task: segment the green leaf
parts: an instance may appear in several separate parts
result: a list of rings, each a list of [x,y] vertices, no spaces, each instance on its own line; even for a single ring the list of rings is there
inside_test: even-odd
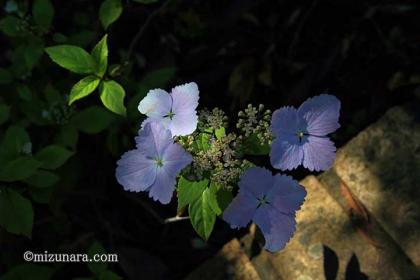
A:
[[[50,58],[56,63],[62,67],[66,69],[75,73],[82,74],[88,74],[96,72],[96,65],[94,60],[90,54],[83,49],[79,47],[70,45],[59,45],[57,46],[49,47],[45,49]]]
[[[245,139],[243,147],[244,153],[248,155],[268,155],[270,151],[270,146],[267,144],[261,145],[261,143],[256,134],[252,134],[246,139]]]
[[[0,104],[0,125],[5,123],[9,118],[10,112],[10,106],[8,106],[4,104]]]
[[[43,163],[42,168],[49,169],[56,169],[64,164],[74,153],[60,146],[55,145],[51,145],[44,148],[35,155],[35,158],[39,161]]]
[[[10,160],[14,159],[20,155],[28,152],[28,147],[31,143],[29,136],[24,128],[17,126],[10,126],[7,130],[3,138],[0,148],[0,164]]]
[[[189,214],[192,225],[195,230],[204,240],[208,239],[213,229],[215,222],[216,218],[216,214],[213,209],[212,205],[214,204],[213,199],[213,195],[208,187],[202,194],[199,198],[189,205]]]
[[[32,93],[30,89],[27,85],[23,84],[17,86],[17,90],[19,97],[23,100],[28,101],[32,101]]]
[[[37,170],[42,164],[42,162],[36,160],[31,157],[27,156],[22,156],[4,164],[0,168],[0,181],[8,182],[12,182],[22,180],[27,178],[34,174]]]
[[[207,151],[210,147],[210,142],[211,134],[209,133],[200,133],[197,138],[193,144],[193,148],[197,151],[203,150],[201,151]]]
[[[25,183],[31,186],[33,186],[39,188],[46,188],[50,187],[54,185],[58,182],[60,178],[55,174],[49,171],[43,170],[38,170],[35,174],[31,176],[24,180]]]
[[[95,76],[91,75],[82,79],[73,86],[70,93],[69,100],[69,105],[70,105],[77,100],[78,100],[87,96],[93,92],[98,86],[100,82],[100,79]]]
[[[150,4],[158,2],[160,0],[132,0],[135,2],[145,4]]]
[[[73,126],[75,125],[67,124],[69,125],[61,126],[60,130],[54,139],[54,143],[69,148],[73,150],[75,149],[77,144],[79,135],[78,134],[78,130]]]
[[[46,31],[50,29],[51,25],[54,15],[54,8],[50,0],[35,0],[32,7],[32,12],[34,19],[34,20],[42,29]]]
[[[22,196],[17,192],[11,189],[0,189],[0,225],[4,228],[9,232],[15,234],[23,235],[30,238],[32,234],[33,221],[34,215],[31,202],[26,198]],[[18,278],[10,278],[13,279],[20,279]],[[36,279],[31,277],[30,279]]]
[[[93,49],[91,54],[95,61],[98,67],[97,71],[95,73],[101,77],[103,77],[107,69],[108,61],[108,55],[107,36],[109,35],[105,35],[97,44]]]
[[[179,181],[178,182],[177,192],[178,200],[178,211],[199,198],[208,185],[208,180],[203,180],[198,182],[194,181],[189,181],[183,177],[180,177]]]
[[[212,184],[211,184],[208,190],[205,194],[207,197],[207,199],[211,208],[216,215],[220,215],[222,212],[222,211],[218,203],[217,195],[218,189],[216,185]],[[204,193],[203,194],[204,196]]]
[[[108,127],[111,122],[114,118],[113,115],[106,110],[98,106],[92,106],[79,113],[74,117],[72,121],[76,128],[83,132],[90,134],[95,134],[100,132]]]
[[[29,188],[29,195],[31,196],[32,200],[38,203],[42,204],[46,204],[50,202],[52,196],[54,191],[54,187],[49,187],[45,188]]]
[[[0,30],[5,34],[8,36],[13,37],[21,35],[20,33],[21,33],[18,27],[20,26],[20,19],[14,16],[6,16],[0,20]]]
[[[215,135],[218,140],[219,140],[225,136],[226,135],[225,132],[225,128],[223,127],[221,127],[215,130]]]
[[[124,103],[125,92],[122,86],[113,80],[108,80],[110,81],[105,81],[101,84],[100,89],[100,97],[104,106],[114,113],[124,116],[126,115],[126,109]]]
[[[222,188],[218,190],[216,194],[217,199],[217,203],[222,213],[225,210],[232,201],[233,197],[232,192],[229,190],[227,190]]]
[[[36,280],[49,280],[53,276],[54,270],[48,266],[38,265],[27,263],[29,264],[24,264],[18,265],[12,268],[0,278],[0,280],[23,280],[27,279]]]
[[[88,267],[91,272],[96,275],[99,275],[101,272],[106,271],[107,267],[107,263],[105,262],[90,262],[92,263],[88,263]],[[90,259],[93,259],[94,255],[97,254],[105,254],[106,252],[102,245],[98,242],[94,242],[90,247],[88,250],[88,255]]]
[[[31,39],[31,40],[25,47],[23,51],[24,59],[28,70],[32,70],[38,63],[40,59],[42,56],[44,49],[44,43],[41,39],[35,38],[37,39]]]
[[[119,18],[121,14],[123,9],[122,5],[121,0],[106,0],[101,4],[99,12],[99,18],[104,28],[105,29],[106,29],[114,22]]]

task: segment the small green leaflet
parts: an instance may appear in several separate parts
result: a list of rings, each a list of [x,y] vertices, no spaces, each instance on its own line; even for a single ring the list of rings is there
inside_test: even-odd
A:
[[[51,145],[44,148],[35,155],[35,158],[39,161],[43,163],[41,168],[48,169],[55,169],[63,165],[74,153],[60,146],[56,145]]]
[[[182,209],[184,207],[198,199],[202,194],[205,189],[207,188],[208,184],[208,180],[204,180],[196,182],[197,181],[189,181],[183,177],[180,177],[179,181],[178,182],[177,192],[178,200],[178,211]]]
[[[70,105],[77,100],[85,97],[92,93],[98,86],[100,82],[99,78],[93,75],[91,75],[82,79],[73,86],[70,93],[69,100],[69,105]]]
[[[0,226],[6,229],[9,233],[24,235],[30,238],[32,234],[33,221],[34,215],[31,202],[26,198],[17,192],[11,189],[6,189],[2,188],[0,191]]]
[[[105,73],[107,69],[108,63],[108,52],[107,39],[107,35],[105,35],[96,45],[93,49],[91,54],[95,61],[98,67],[95,73],[102,78]]]
[[[204,240],[208,240],[214,226],[217,214],[215,211],[219,212],[220,208],[216,207],[217,203],[217,199],[215,193],[208,188],[203,191],[203,193],[199,198],[189,205],[189,214],[192,225],[195,230]]]
[[[90,54],[83,49],[79,47],[70,45],[59,45],[46,48],[45,50],[51,59],[56,63],[62,67],[66,69],[75,73],[82,74],[90,74],[96,72],[96,64],[94,60]]]
[[[251,134],[246,140],[245,138],[243,149],[245,154],[252,155],[268,155],[270,151],[270,148],[268,144],[262,145],[261,144],[256,134]]]
[[[106,0],[101,4],[99,12],[99,18],[101,22],[104,29],[106,29],[114,22],[119,18],[121,14],[123,9],[122,5],[121,0]]]
[[[219,140],[225,136],[226,135],[225,132],[225,128],[223,127],[219,127],[221,128],[216,129],[214,132],[217,139]]]
[[[21,156],[11,161],[1,165],[0,170],[0,181],[8,182],[12,182],[22,180],[27,178],[34,174],[37,170],[39,168],[42,166],[42,162],[38,161],[33,158],[29,156]]]
[[[100,97],[102,102],[106,108],[115,113],[124,116],[126,115],[126,109],[124,105],[124,101],[125,93],[124,88],[119,84],[112,80],[107,81],[103,81],[100,86]]]

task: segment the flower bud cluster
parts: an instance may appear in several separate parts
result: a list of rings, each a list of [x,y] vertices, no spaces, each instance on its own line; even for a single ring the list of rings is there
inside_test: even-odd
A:
[[[240,138],[246,138],[252,135],[256,135],[261,145],[271,144],[272,140],[272,136],[270,131],[271,111],[270,109],[264,110],[264,104],[259,104],[258,108],[253,106],[250,103],[244,111],[239,111],[238,116],[239,118],[236,126],[239,131],[241,135]]]

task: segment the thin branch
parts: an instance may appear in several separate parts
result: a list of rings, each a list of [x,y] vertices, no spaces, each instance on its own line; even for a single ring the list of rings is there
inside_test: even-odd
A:
[[[187,220],[190,218],[188,216],[178,217],[180,216],[176,216],[174,217],[173,217],[165,219],[164,223],[166,224],[180,221]]]

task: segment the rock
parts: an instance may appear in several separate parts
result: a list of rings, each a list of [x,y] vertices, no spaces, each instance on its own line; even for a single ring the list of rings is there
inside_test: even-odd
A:
[[[365,206],[370,213],[391,236],[406,253],[416,265],[420,267],[420,122],[415,112],[403,107],[393,107],[382,118],[360,133],[338,152],[335,167],[336,173],[348,186],[352,192]]]

